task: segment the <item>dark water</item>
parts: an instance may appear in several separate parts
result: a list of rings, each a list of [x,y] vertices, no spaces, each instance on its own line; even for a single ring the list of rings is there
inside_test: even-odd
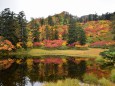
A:
[[[60,80],[68,78],[76,78],[80,80],[82,80],[82,76],[86,73],[87,66],[86,64],[86,60],[81,59],[81,60],[73,58],[75,57],[70,57],[66,59],[65,58],[55,57],[48,57],[47,58],[43,58],[31,59],[33,58],[26,59],[28,58],[22,59],[5,59],[0,60],[0,86],[41,86],[45,83],[43,82],[57,82],[55,81]]]

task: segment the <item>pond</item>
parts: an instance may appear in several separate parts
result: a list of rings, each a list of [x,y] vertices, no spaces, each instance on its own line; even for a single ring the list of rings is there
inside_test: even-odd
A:
[[[47,56],[45,57],[31,58],[27,58],[27,57],[22,59],[16,58],[12,57],[14,58],[4,59],[0,59],[0,86],[43,86],[47,81],[47,83],[52,82],[57,82],[59,80],[63,80],[68,78],[73,79],[79,79],[81,82],[83,79],[83,75],[86,73],[93,73],[97,75],[99,76],[97,77],[107,77],[108,73],[109,72],[105,70],[103,71],[100,67],[100,66],[95,63],[94,58],[84,58],[68,57],[64,57],[64,58],[60,56]]]

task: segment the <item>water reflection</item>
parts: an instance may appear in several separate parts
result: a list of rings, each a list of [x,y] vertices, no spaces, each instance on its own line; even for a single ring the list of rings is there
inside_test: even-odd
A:
[[[71,57],[67,59],[66,59],[62,58],[64,59],[53,57],[48,57],[50,58],[46,58],[42,59],[44,58],[33,59],[29,58],[31,59],[13,59],[14,62],[9,67],[4,69],[2,65],[2,67],[0,71],[0,86],[42,86],[43,84],[43,82],[51,82],[49,81],[57,82],[55,81],[63,79],[68,78],[80,78],[78,79],[82,80],[82,76],[86,71],[86,64],[85,60],[79,60],[79,61],[72,57]]]
[[[86,62],[83,60],[82,60],[78,63],[77,64],[75,58],[72,57],[67,59],[68,70],[66,71],[68,71],[68,75],[72,78],[76,77],[80,79],[82,79],[82,75],[86,72]]]

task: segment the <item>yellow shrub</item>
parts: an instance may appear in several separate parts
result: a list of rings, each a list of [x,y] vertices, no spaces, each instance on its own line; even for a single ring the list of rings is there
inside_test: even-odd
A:
[[[66,46],[67,42],[65,40],[62,44],[62,46]]]
[[[22,43],[23,42],[18,42],[16,45],[17,48],[22,48],[22,45],[21,47]]]
[[[30,47],[28,48],[33,47],[33,43],[30,41],[28,41],[26,45],[28,46],[26,47]]]
[[[44,44],[45,43],[41,42],[41,45],[44,46]]]

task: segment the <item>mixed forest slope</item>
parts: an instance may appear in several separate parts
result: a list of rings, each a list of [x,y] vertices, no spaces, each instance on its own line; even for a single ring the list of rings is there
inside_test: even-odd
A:
[[[72,15],[67,12],[63,11],[65,12],[59,13],[61,14],[56,14],[52,16],[48,16],[47,18],[41,18],[33,19],[29,22],[28,26],[33,32],[33,34],[37,34],[36,30],[37,32],[38,30],[39,37],[35,35],[34,36],[35,39],[41,41],[46,39],[51,40],[60,39],[67,40],[68,38],[68,30],[71,20],[72,17],[76,22],[77,23],[83,28],[86,34],[87,39],[87,43],[90,43],[98,41],[108,41],[112,40],[111,27],[111,23],[110,18],[112,14],[108,14],[108,13],[104,15],[100,16],[99,16],[95,14],[89,15],[82,17],[78,18],[80,17],[74,16]],[[76,33],[77,35],[77,32]]]

